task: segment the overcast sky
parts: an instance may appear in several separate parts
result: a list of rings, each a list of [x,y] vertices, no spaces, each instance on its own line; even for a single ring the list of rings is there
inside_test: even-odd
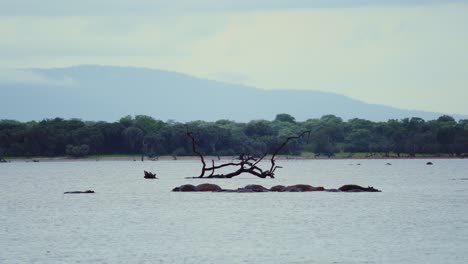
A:
[[[148,0],[40,0],[0,0],[0,68],[3,68],[0,78],[8,78],[5,68],[58,67],[85,64],[95,64],[145,67],[176,71],[200,77],[250,85],[266,89],[304,89],[326,91],[343,94],[368,102],[412,109],[468,114],[468,1],[406,0],[288,0],[232,0],[174,0],[170,1]]]

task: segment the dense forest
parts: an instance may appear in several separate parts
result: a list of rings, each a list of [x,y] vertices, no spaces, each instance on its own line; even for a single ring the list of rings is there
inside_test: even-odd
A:
[[[285,155],[308,155],[332,157],[336,155],[352,157],[354,153],[365,153],[369,156],[378,155],[392,157],[408,156],[412,157],[423,154],[434,155],[467,156],[468,150],[468,120],[455,121],[451,116],[442,116],[435,120],[427,121],[416,117],[384,122],[373,122],[357,118],[346,121],[333,115],[327,115],[317,119],[310,119],[299,123],[290,114],[278,114],[273,121],[257,120],[246,123],[240,123],[228,120],[221,120],[214,122],[197,121],[182,123],[171,121],[164,122],[144,115],[122,117],[118,122],[93,122],[76,119],[65,120],[60,118],[48,119],[41,121],[22,122],[7,120],[0,120],[0,157],[31,156],[65,156],[78,157],[90,155],[125,154],[144,155],[152,157],[166,155],[178,156],[185,155],[193,155],[190,142],[186,135],[189,130],[196,138],[199,150],[205,155],[226,156],[244,154],[259,155],[272,152],[289,136],[296,135],[307,130],[311,132],[309,137],[289,143],[281,152]]]

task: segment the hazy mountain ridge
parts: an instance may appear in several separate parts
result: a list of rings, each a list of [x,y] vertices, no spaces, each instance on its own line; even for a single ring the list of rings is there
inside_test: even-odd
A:
[[[57,117],[70,118],[80,118],[86,120],[97,120],[114,121],[126,115],[145,114],[161,120],[173,119],[179,121],[205,120],[210,121],[225,119],[240,121],[247,121],[255,119],[273,119],[277,113],[288,113],[300,120],[319,117],[326,114],[334,114],[346,120],[355,117],[378,121],[383,121],[408,117],[420,117],[427,120],[439,117],[441,113],[399,109],[382,105],[370,104],[344,96],[325,92],[290,90],[264,90],[246,86],[196,78],[180,73],[142,68],[84,65],[66,68],[44,69],[30,69],[30,71],[51,82],[0,82],[1,97],[0,102],[0,119],[13,119],[23,121]],[[468,117],[455,114],[455,119]]]

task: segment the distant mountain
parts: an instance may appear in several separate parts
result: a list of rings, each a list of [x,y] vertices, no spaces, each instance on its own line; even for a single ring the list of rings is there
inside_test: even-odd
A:
[[[427,120],[436,118],[443,114],[430,112],[399,109],[382,105],[370,104],[344,96],[325,92],[289,90],[263,90],[258,88],[201,79],[178,73],[158,70],[139,68],[86,65],[66,68],[44,69],[30,69],[26,71],[34,76],[33,80],[23,81],[0,81],[0,119],[13,119],[23,121],[57,117],[70,118],[80,118],[84,120],[94,120],[115,121],[126,115],[145,114],[161,120],[171,119],[182,122],[197,120],[213,121],[221,119],[226,119],[245,122],[256,119],[272,120],[279,113],[289,113],[299,121],[320,117],[326,114],[333,114],[346,120],[357,117],[377,121],[383,121],[408,117],[420,117]],[[455,118],[468,118],[465,116],[455,116]]]

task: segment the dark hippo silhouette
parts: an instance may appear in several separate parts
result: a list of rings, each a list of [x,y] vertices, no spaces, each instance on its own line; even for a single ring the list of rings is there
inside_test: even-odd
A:
[[[426,165],[433,165],[433,163],[431,162],[427,162]]]
[[[88,190],[84,191],[74,191],[64,192],[64,194],[79,194],[92,193],[96,193],[92,190]]]
[[[364,187],[357,185],[344,185],[337,189],[343,192],[381,192],[380,190],[376,189],[373,187],[372,186]]]
[[[196,187],[195,186],[190,184],[185,184],[187,185],[182,185],[179,187],[174,188],[172,191],[179,192],[192,192],[196,191]]]
[[[357,185],[344,185],[337,189],[326,189],[320,186],[316,187],[306,184],[298,184],[285,187],[286,186],[278,185],[274,186],[268,189],[261,185],[254,184],[246,185],[245,187],[236,189],[223,189],[219,186],[215,184],[208,183],[204,183],[196,186],[189,184],[182,185],[178,187],[176,187],[171,191],[178,192],[234,192],[238,193],[251,192],[312,192],[316,191],[339,192],[381,192],[381,191],[370,186],[364,187]],[[84,192],[65,192],[68,193],[95,193],[89,190]]]
[[[195,187],[195,190],[198,192],[210,192],[221,191],[222,189],[221,187],[215,184],[205,183],[203,184],[201,184]]]
[[[239,192],[266,192],[270,191],[270,190],[261,185],[251,184],[237,190]]]
[[[176,187],[171,191],[178,192],[211,192],[222,191],[221,187],[215,184],[205,183],[197,186],[196,186],[189,184],[182,185],[178,187]]]
[[[285,192],[304,192],[319,191],[323,191],[326,189],[323,187],[315,187],[310,185],[304,184],[299,184],[295,185],[289,186],[284,189]]]
[[[270,191],[275,192],[283,192],[286,187],[282,185],[277,185],[272,187],[271,186]]]

